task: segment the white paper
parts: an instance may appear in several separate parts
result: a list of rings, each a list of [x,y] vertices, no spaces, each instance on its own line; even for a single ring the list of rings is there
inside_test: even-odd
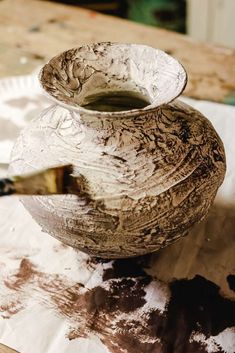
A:
[[[109,286],[121,278],[103,281],[102,276],[114,263],[90,263],[87,255],[65,246],[42,231],[25,210],[16,197],[1,198],[0,203],[0,342],[13,348],[22,353],[133,353],[132,348],[128,348],[128,344],[120,345],[120,341],[113,337],[121,332],[117,325],[122,319],[130,324],[131,320],[142,323],[151,310],[156,309],[162,314],[166,309],[170,296],[168,284],[164,284],[160,280],[167,282],[174,278],[193,277],[200,274],[220,285],[224,292],[232,297],[235,293],[229,289],[224,275],[235,274],[235,260],[232,255],[235,249],[235,187],[235,107],[183,98],[183,100],[196,108],[209,118],[224,142],[227,159],[227,169],[226,178],[216,198],[215,207],[222,204],[230,210],[214,220],[213,210],[207,221],[202,224],[180,243],[163,250],[156,257],[149,272],[158,278],[144,287],[145,294],[143,306],[127,314],[115,311],[115,314],[110,314],[110,321],[103,330],[91,330],[83,337],[68,340],[68,334],[73,335],[72,326],[78,333],[79,327],[86,324],[86,318],[79,318],[79,310],[85,313],[87,302],[78,309],[78,315],[66,314],[66,309],[60,309],[60,304],[54,302],[57,297],[65,304],[73,299],[74,310],[76,310],[76,300],[69,297],[63,300],[62,295],[74,295],[74,286],[80,282],[77,292],[82,295],[98,287],[108,290]],[[29,76],[20,80],[15,79],[0,81],[0,159],[0,164],[9,162],[10,151],[14,140],[22,127],[45,107],[50,103],[41,94],[34,77]],[[197,332],[191,334],[191,341],[202,343],[206,352],[219,352],[221,348],[228,353],[235,353],[235,326],[208,338]],[[223,248],[216,244],[216,250],[208,244],[218,241],[220,231],[226,239],[226,226],[230,232],[227,241],[223,241]],[[190,244],[192,238],[193,249],[185,264],[185,273],[182,269],[182,263],[179,259],[181,255],[185,254]],[[140,343],[146,342],[146,338],[141,336],[141,331],[132,327],[128,329],[133,336],[139,336]],[[20,265],[26,271],[29,263],[31,268],[25,280],[20,273]],[[197,244],[201,248],[204,241],[206,251],[199,257],[201,265],[199,265]],[[102,322],[102,313],[95,311],[94,322]],[[156,337],[151,339],[148,335],[148,344],[158,343]],[[145,353],[145,349],[140,345],[136,347],[136,352]],[[206,261],[215,264],[210,268],[206,268]],[[5,169],[1,168],[0,175],[5,175]],[[146,350],[146,353],[155,353],[156,350]],[[111,341],[109,348],[103,343]],[[67,293],[71,285],[72,294]],[[209,240],[210,231],[214,233]],[[134,289],[130,287],[130,296]],[[82,327],[81,332],[87,331]],[[80,298],[77,303],[81,305]],[[133,293],[133,301],[136,299]]]

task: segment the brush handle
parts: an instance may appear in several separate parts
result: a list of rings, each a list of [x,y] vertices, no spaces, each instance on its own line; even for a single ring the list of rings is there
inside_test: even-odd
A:
[[[0,179],[0,197],[14,194],[23,195],[43,195],[68,194],[75,194],[80,193],[81,187],[84,183],[83,179],[81,175],[74,177],[70,174],[73,172],[73,165],[64,165],[62,166],[54,167],[39,171],[29,174]]]
[[[14,186],[14,182],[11,179],[7,178],[2,178],[4,179],[0,179],[0,196],[5,196],[14,194],[16,191]]]

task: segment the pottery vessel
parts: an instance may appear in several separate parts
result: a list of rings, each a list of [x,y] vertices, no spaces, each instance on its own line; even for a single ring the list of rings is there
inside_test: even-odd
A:
[[[21,174],[56,165],[71,163],[75,165],[77,175],[81,183],[79,187],[79,195],[65,195],[24,197],[22,201],[27,209],[44,230],[66,244],[95,256],[107,258],[119,258],[139,255],[155,251],[186,235],[192,226],[206,216],[225,174],[225,157],[223,145],[213,126],[202,114],[191,107],[175,99],[183,90],[186,84],[187,78],[184,68],[175,59],[163,52],[143,45],[108,43],[98,43],[69,50],[53,58],[43,68],[40,75],[40,81],[45,92],[51,97],[53,104],[23,130],[13,150],[11,168],[11,172]],[[92,110],[87,108],[94,97],[111,94],[118,91],[124,96],[130,93],[137,97],[144,97],[146,104],[140,108],[114,112]]]

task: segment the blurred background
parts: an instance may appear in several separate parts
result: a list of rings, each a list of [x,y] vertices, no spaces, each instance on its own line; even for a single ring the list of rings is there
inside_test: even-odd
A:
[[[183,33],[187,33],[193,38],[212,43],[231,47],[235,47],[235,22],[234,18],[235,10],[235,0],[85,0],[51,0],[51,1],[83,7],[96,11],[129,19],[137,22],[159,27]]]
[[[235,0],[0,0],[0,77],[30,74],[35,71],[56,54],[79,44],[101,41],[109,41],[140,43],[159,48],[177,58],[186,68],[189,78],[184,94],[192,98],[215,101],[235,105],[235,23],[234,19],[235,9]]]

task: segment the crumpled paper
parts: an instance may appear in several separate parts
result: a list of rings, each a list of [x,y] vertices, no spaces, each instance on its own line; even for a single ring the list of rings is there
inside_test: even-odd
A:
[[[209,118],[224,142],[227,159],[227,171],[225,180],[217,195],[216,200],[206,221],[196,226],[188,237],[152,255],[134,259],[110,261],[99,261],[64,245],[43,232],[26,211],[16,197],[1,198],[0,203],[0,342],[9,346],[22,353],[107,353],[206,352],[211,353],[218,352],[235,353],[235,347],[235,159],[235,107],[183,98],[185,102],[190,104],[199,110]],[[5,164],[9,162],[11,148],[21,129],[44,108],[51,103],[42,94],[34,75],[22,77],[0,80],[0,176],[6,175]]]

